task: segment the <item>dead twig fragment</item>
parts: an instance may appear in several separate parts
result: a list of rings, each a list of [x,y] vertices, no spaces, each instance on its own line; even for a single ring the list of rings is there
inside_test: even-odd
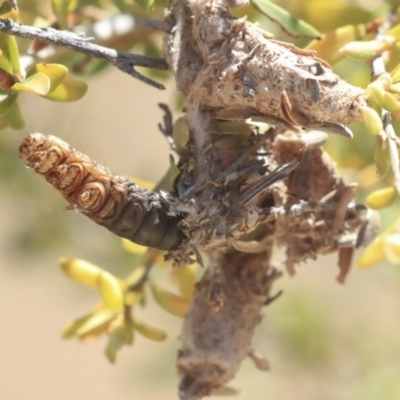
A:
[[[156,82],[144,76],[135,70],[135,67],[158,68],[156,69],[168,70],[168,65],[164,59],[157,58],[134,54],[119,52],[113,49],[91,43],[83,36],[71,32],[58,30],[51,28],[40,28],[19,24],[10,19],[0,19],[0,32],[19,37],[35,40],[70,49],[108,62],[124,72],[150,85],[159,89],[166,89],[163,85]]]

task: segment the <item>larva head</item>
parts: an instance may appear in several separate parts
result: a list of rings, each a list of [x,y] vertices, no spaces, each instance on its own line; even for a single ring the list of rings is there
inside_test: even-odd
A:
[[[26,137],[21,144],[18,151],[18,156],[25,160],[28,166],[33,168],[38,174],[46,174],[55,167],[59,165],[62,160],[65,156],[65,150],[70,148],[65,142],[53,136],[49,136],[39,133],[33,133]]]

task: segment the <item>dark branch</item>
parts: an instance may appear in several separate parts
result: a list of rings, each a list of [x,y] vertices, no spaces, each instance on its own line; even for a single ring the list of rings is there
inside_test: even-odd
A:
[[[47,43],[66,48],[85,54],[89,56],[107,61],[122,71],[146,83],[159,89],[166,89],[163,85],[156,82],[144,76],[135,70],[135,67],[155,68],[164,70],[168,70],[168,65],[164,59],[151,57],[129,53],[119,52],[117,50],[90,43],[88,38],[68,31],[62,31],[51,28],[40,28],[19,24],[10,19],[0,19],[0,32],[20,37]]]

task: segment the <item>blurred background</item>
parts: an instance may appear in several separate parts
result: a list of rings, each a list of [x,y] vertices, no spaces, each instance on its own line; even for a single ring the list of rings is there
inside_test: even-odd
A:
[[[59,136],[94,159],[121,174],[155,182],[162,177],[168,166],[169,147],[156,126],[164,116],[156,103],[176,104],[174,86],[171,81],[165,91],[158,91],[112,68],[89,80],[89,91],[80,101],[68,104],[55,103],[29,94],[21,96],[20,105],[27,124],[25,130],[0,132],[0,222],[0,400],[125,400],[132,399],[163,400],[176,399],[177,376],[175,366],[181,320],[166,313],[151,303],[137,314],[148,322],[167,331],[169,339],[158,344],[136,335],[134,346],[119,351],[116,365],[111,365],[104,356],[105,338],[89,343],[61,340],[61,331],[68,322],[87,312],[98,302],[98,294],[73,283],[64,276],[57,263],[59,257],[84,258],[124,278],[131,271],[132,257],[122,249],[119,239],[78,213],[63,210],[67,203],[43,179],[25,167],[16,154],[22,138],[33,131]],[[400,267],[383,263],[369,270],[352,270],[344,287],[335,282],[336,260],[332,257],[321,257],[315,262],[300,267],[295,278],[284,277],[276,283],[275,290],[283,289],[285,294],[265,310],[264,317],[254,339],[254,347],[266,355],[272,367],[269,373],[259,372],[248,359],[230,386],[239,390],[238,399],[321,400],[399,400],[400,394]],[[355,126],[356,139],[351,142],[343,138],[330,138],[327,147],[332,154],[350,154],[338,159],[349,181],[357,178],[356,168],[368,165],[373,148],[360,127]],[[346,61],[335,68],[349,80],[361,85],[368,81],[369,68]],[[346,2],[346,4],[363,9],[365,21],[378,2]],[[388,210],[383,217],[384,223],[398,216],[397,207]],[[166,272],[163,279],[169,284],[170,277]],[[356,153],[357,146],[365,156]]]

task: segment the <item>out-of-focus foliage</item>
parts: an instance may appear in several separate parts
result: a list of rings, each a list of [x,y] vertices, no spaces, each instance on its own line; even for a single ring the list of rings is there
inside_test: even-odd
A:
[[[166,339],[166,333],[162,330],[152,326],[136,318],[134,314],[134,308],[146,305],[148,288],[154,299],[162,308],[176,316],[183,317],[187,311],[197,278],[197,266],[193,265],[182,267],[176,277],[181,294],[180,296],[161,287],[153,279],[149,279],[149,274],[152,267],[156,262],[163,263],[159,256],[159,251],[149,250],[144,254],[140,248],[130,247],[128,251],[140,253],[133,271],[127,278],[123,280],[93,264],[81,259],[60,259],[60,266],[69,278],[80,284],[97,290],[102,301],[90,313],[71,322],[65,327],[62,335],[65,340],[75,336],[83,340],[106,334],[109,338],[105,353],[108,359],[112,362],[116,361],[117,352],[125,345],[132,345],[135,331],[151,340],[160,341]]]
[[[315,28],[304,21],[297,18],[286,10],[278,6],[271,1],[267,0],[252,0],[252,2],[256,8],[270,19],[275,22],[279,24],[284,31],[293,36],[298,37],[313,38],[317,38],[321,35]]]
[[[20,129],[24,127],[24,120],[15,101],[19,92],[23,91],[55,101],[67,102],[79,100],[87,92],[87,83],[67,74],[68,70],[84,79],[98,73],[108,65],[104,62],[61,48],[55,48],[39,42],[30,42],[0,33],[0,128]],[[139,19],[151,10],[160,15],[162,3],[155,8],[152,0],[144,0],[136,3],[132,1],[119,1],[51,0],[51,7],[39,1],[19,2],[19,11],[11,9],[8,2],[4,2],[0,9],[0,18],[10,18],[17,22],[43,27],[52,27],[71,30],[78,33],[84,32],[89,38],[94,37],[99,44],[119,50],[129,50],[138,43],[147,47],[151,45],[155,31],[142,26],[138,27],[135,19]]]

